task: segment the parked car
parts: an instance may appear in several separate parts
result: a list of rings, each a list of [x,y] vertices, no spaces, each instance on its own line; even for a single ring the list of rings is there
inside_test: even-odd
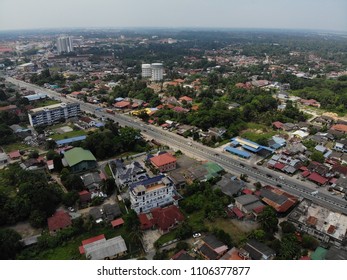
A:
[[[201,237],[201,233],[194,233],[193,236],[193,238],[196,238]]]

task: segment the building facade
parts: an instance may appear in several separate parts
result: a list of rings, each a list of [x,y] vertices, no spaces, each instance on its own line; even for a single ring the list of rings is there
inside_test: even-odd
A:
[[[57,40],[57,50],[59,54],[64,53],[68,53],[73,52],[73,48],[72,39],[71,37],[59,37]]]
[[[150,64],[142,64],[142,77],[145,78],[151,78],[152,76],[152,69]]]
[[[80,104],[76,103],[59,103],[61,104],[56,104],[44,107],[33,109],[28,113],[29,121],[31,126],[48,125],[73,117],[77,117],[80,113]]]
[[[148,212],[152,209],[158,207],[163,207],[171,204],[175,204],[174,195],[175,190],[173,182],[167,177],[163,175],[161,175],[136,183],[130,186],[129,190],[130,196],[131,208],[138,213],[144,213]]]
[[[154,63],[150,64],[142,64],[142,77],[145,78],[151,78],[151,80],[157,82],[163,80],[164,68],[162,63]]]

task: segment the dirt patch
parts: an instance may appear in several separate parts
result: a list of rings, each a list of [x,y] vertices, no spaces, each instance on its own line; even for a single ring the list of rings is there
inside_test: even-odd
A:
[[[143,244],[143,245],[145,252],[149,252],[153,250],[154,250],[154,242],[159,239],[161,235],[160,234],[158,230],[147,230],[149,231],[145,231],[142,238]]]
[[[41,229],[37,229],[32,227],[29,223],[30,222],[20,222],[22,223],[18,223],[15,225],[8,228],[10,228],[16,231],[24,238],[40,234],[41,233]]]

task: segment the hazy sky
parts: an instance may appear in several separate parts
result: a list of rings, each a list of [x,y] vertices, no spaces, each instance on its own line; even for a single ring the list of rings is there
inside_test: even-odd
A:
[[[318,29],[342,31],[347,31],[347,0],[53,0],[0,0],[0,30],[45,28],[74,27],[210,27],[253,28]]]

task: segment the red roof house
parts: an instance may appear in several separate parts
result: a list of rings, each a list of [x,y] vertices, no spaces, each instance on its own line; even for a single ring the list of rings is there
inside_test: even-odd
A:
[[[79,198],[81,203],[86,203],[90,201],[91,201],[91,193],[89,191],[85,190],[78,193],[79,194]]]
[[[176,169],[176,164],[177,160],[175,157],[168,153],[164,153],[166,154],[163,154],[150,158],[151,164],[161,172],[164,172]]]
[[[19,151],[18,149],[17,151],[13,151],[9,153],[8,152],[8,156],[9,156],[11,160],[19,159],[21,156],[20,152]]]
[[[283,123],[282,123],[278,121],[274,122],[273,121],[272,126],[276,129],[282,129],[283,127]]]
[[[177,225],[184,220],[184,216],[183,215],[180,211],[177,206],[173,205],[165,208],[156,208],[151,210],[152,215],[155,222],[155,223],[161,232],[164,233],[168,232]]]
[[[71,225],[72,223],[70,215],[67,212],[63,211],[56,211],[53,216],[47,219],[49,231],[51,232],[55,232],[59,230],[63,229]]]
[[[112,227],[115,228],[120,226],[124,224],[124,220],[121,218],[117,218],[119,219],[116,219],[112,221],[111,222]]]
[[[328,181],[329,180],[325,178],[318,174],[318,173],[315,172],[311,174],[308,178],[310,180],[320,185],[323,185],[327,183]]]
[[[183,96],[179,98],[179,102],[183,103],[181,102],[185,101],[186,103],[190,103],[190,105],[193,101],[193,99],[187,96]]]
[[[122,109],[126,109],[130,108],[131,104],[130,102],[126,101],[119,101],[121,102],[116,102],[114,105],[115,108]]]
[[[85,253],[84,246],[85,245],[93,243],[97,241],[105,239],[105,235],[103,234],[93,237],[90,238],[82,241],[82,246],[79,247],[79,250],[80,254],[84,254]]]
[[[345,133],[347,133],[347,125],[343,124],[338,124],[334,125],[330,128],[333,130]]]
[[[138,216],[140,222],[140,226],[141,230],[145,230],[149,229],[153,227],[152,217],[149,217],[149,214],[142,213],[141,212]]]

